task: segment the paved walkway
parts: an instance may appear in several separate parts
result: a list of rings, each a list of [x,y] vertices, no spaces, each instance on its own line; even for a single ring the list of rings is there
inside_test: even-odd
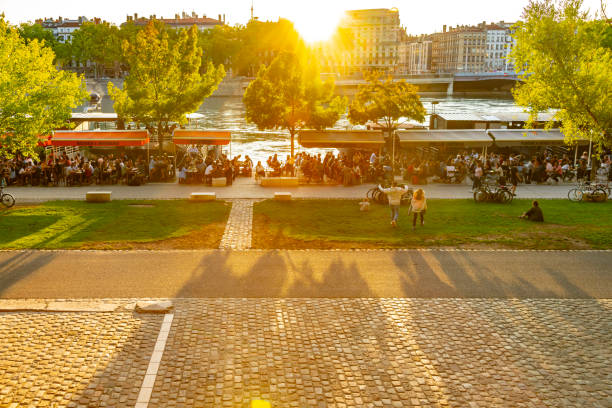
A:
[[[246,251],[202,250],[198,251],[0,251],[0,298],[133,298],[162,297],[166,298],[207,297],[240,298],[244,297],[291,298],[297,297],[318,298],[400,297],[415,298],[612,298],[612,251],[597,252],[585,251],[448,251],[428,250],[300,251],[250,250]]]
[[[220,249],[227,249],[242,250],[251,248],[252,232],[253,206],[255,200],[245,199],[235,199],[230,201],[232,202],[232,207],[220,245]]]
[[[215,192],[220,199],[252,199],[273,198],[275,191],[289,191],[297,198],[314,198],[327,199],[331,198],[350,199],[359,199],[365,197],[367,191],[374,186],[370,184],[349,187],[337,186],[315,186],[306,185],[295,188],[286,188],[262,187],[256,184],[251,179],[239,178],[232,186],[224,187],[212,187],[197,185],[184,185],[163,183],[151,184],[136,187],[123,185],[103,186],[68,187],[12,187],[5,190],[16,196],[17,203],[34,203],[52,200],[83,200],[87,191],[112,191],[112,199],[187,199],[192,192],[200,191],[205,192]],[[517,198],[533,199],[538,198],[567,198],[567,194],[572,185],[568,184],[563,184],[558,186],[542,185],[522,185],[518,187]],[[429,198],[472,198],[471,185],[457,185],[431,184],[423,186],[414,186],[423,188]]]
[[[148,407],[247,407],[251,399],[268,399],[274,407],[608,407],[612,406],[612,312],[612,301],[588,299],[303,299],[175,299],[172,324],[163,325],[164,315],[137,315],[127,308],[111,313],[0,313],[0,406],[134,407],[143,386],[150,394]],[[154,365],[156,376],[147,375]],[[159,355],[159,364],[152,362]]]

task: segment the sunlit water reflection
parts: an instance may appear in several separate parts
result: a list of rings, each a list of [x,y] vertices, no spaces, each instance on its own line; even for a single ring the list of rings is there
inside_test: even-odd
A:
[[[205,128],[228,130],[232,132],[231,155],[248,155],[255,161],[260,160],[265,163],[267,157],[276,153],[283,158],[290,153],[289,133],[281,130],[269,131],[259,131],[255,125],[247,123],[245,119],[245,110],[241,97],[212,97],[207,99],[197,112],[203,114],[204,118],[198,122]],[[434,110],[439,113],[460,113],[483,112],[491,113],[504,112],[522,112],[521,108],[515,105],[511,98],[506,99],[450,97],[422,97],[423,104],[428,112],[432,111],[432,101],[439,101]],[[352,127],[344,115],[335,125],[334,129],[351,129]],[[305,149],[298,145],[296,136],[296,152],[304,151],[312,153],[323,153],[332,149]],[[105,96],[103,102],[103,111],[112,112],[112,102]],[[229,146],[223,149],[229,154]],[[426,117],[426,124],[430,120]]]

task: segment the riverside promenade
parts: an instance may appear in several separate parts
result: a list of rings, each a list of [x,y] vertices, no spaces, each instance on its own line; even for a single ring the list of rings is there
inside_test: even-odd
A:
[[[253,202],[285,190],[302,199],[361,199],[371,186],[302,186],[294,189],[264,188],[245,178],[231,186],[214,188],[196,185],[150,184],[142,186],[22,187],[7,189],[23,204],[65,199],[82,200],[88,190],[112,190],[114,199],[186,199],[193,191],[213,191],[233,205],[219,249],[193,250],[0,250],[0,407],[198,407],[249,408],[253,400],[268,400],[273,408],[350,407],[612,407],[612,379],[609,374],[612,361],[612,250],[565,251],[424,249],[418,250],[252,250],[251,246]],[[518,188],[518,198],[565,198],[570,185],[531,185]],[[422,185],[430,198],[471,198],[470,185]],[[157,313],[141,313],[136,305],[144,301],[172,302],[170,307]]]
[[[0,406],[115,407],[206,407],[249,408],[252,400],[265,399],[273,408],[288,407],[609,407],[612,402],[612,381],[609,368],[612,361],[612,285],[611,251],[465,251],[457,250],[273,251],[219,249],[202,251],[0,251],[0,377]],[[140,313],[134,308],[139,300],[171,300],[173,307],[159,314]]]
[[[273,198],[276,191],[287,191],[292,193],[294,198],[313,199],[362,199],[374,184],[366,184],[348,187],[329,185],[303,185],[291,188],[285,187],[260,187],[253,179],[243,178],[238,178],[232,186],[220,187],[212,187],[201,185],[186,185],[175,183],[151,183],[140,186],[112,185],[95,185],[79,187],[10,187],[5,190],[15,196],[18,203],[35,203],[56,200],[83,200],[87,191],[112,191],[114,199],[154,200],[163,199],[188,199],[191,192],[215,192],[220,199],[258,199]],[[535,199],[567,199],[567,193],[572,188],[573,184],[545,185],[519,185],[516,198]],[[426,185],[412,186],[413,189],[420,188],[424,189],[428,198],[472,198],[471,185],[465,184],[452,185],[435,183]]]

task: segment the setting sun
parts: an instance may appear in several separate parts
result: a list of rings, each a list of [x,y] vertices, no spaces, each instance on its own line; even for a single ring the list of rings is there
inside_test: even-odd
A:
[[[293,16],[292,20],[294,21],[295,27],[305,41],[311,43],[327,40],[331,38],[339,23],[342,17],[342,12],[328,12],[322,13],[319,8],[312,8],[309,12],[298,16]]]

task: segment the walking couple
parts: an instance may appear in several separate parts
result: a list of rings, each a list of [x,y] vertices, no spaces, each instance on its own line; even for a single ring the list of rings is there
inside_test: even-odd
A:
[[[396,228],[398,219],[402,196],[408,192],[406,188],[398,186],[394,180],[391,187],[386,189],[379,186],[380,190],[387,195],[391,212],[391,226]],[[409,213],[413,212],[413,231],[416,226],[417,218],[420,217],[421,226],[424,226],[424,215],[427,209],[427,205],[424,191],[421,189],[417,189],[412,198]]]

